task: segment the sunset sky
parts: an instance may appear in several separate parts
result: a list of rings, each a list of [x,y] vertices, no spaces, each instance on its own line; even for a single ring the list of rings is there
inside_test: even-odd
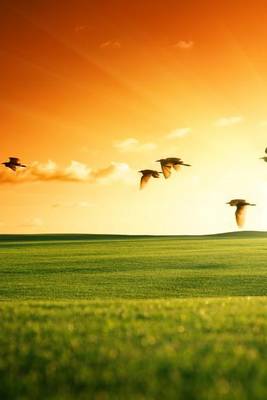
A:
[[[0,233],[76,232],[93,233],[201,234],[236,230],[234,209],[224,203],[234,198],[244,198],[258,205],[248,210],[246,230],[267,230],[267,164],[260,160],[267,145],[267,11],[265,1],[178,1],[52,0],[2,0],[0,7],[0,99],[1,133],[0,159],[3,163],[10,156],[18,156],[30,168],[16,173],[0,165]],[[151,179],[145,190],[139,191],[139,169],[159,169],[155,160],[171,156],[180,157],[192,166],[173,173],[171,179]]]

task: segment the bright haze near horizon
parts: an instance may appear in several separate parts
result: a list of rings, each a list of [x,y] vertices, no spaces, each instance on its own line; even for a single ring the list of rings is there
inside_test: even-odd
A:
[[[257,0],[247,5],[243,2],[185,1],[95,1],[35,1],[3,0],[0,6],[0,33],[1,91],[0,96],[1,136],[0,157],[2,163],[10,156],[18,156],[29,168],[15,173],[0,166],[0,233],[16,233],[59,232],[149,234],[201,234],[235,230],[234,209],[224,203],[234,198],[243,198],[258,205],[248,209],[245,230],[267,230],[267,164],[260,160],[267,145],[267,41],[266,5]],[[169,179],[151,179],[144,191],[139,191],[139,169],[160,168],[155,160],[170,156],[180,157],[193,167],[185,167]]]

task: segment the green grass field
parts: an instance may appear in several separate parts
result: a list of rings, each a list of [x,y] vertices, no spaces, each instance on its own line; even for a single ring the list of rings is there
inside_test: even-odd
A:
[[[179,399],[183,400],[236,399],[267,399],[267,234],[249,232],[202,237],[153,237],[77,235],[0,236],[0,399]]]

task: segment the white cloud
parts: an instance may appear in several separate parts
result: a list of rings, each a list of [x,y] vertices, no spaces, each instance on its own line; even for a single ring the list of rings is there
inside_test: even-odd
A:
[[[114,146],[115,147],[122,151],[130,151],[134,149],[139,145],[139,141],[137,139],[133,138],[129,138],[115,143]]]
[[[239,124],[243,122],[244,121],[244,117],[240,116],[230,116],[228,117],[223,117],[218,119],[215,123],[216,126],[221,127],[227,127],[233,125]]]
[[[190,40],[181,40],[179,41],[172,46],[175,48],[181,49],[183,50],[187,50],[191,49],[195,45],[194,41]]]
[[[51,160],[43,164],[36,162],[24,169],[18,169],[16,172],[12,171],[5,167],[0,167],[0,184],[8,183],[13,184],[33,182],[50,181],[75,182],[83,182],[91,184],[117,180],[123,180],[123,174],[127,175],[130,169],[128,165],[123,163],[112,162],[107,167],[94,170],[84,164],[77,161],[72,161],[69,166],[63,168],[59,166]]]
[[[103,48],[119,49],[121,48],[121,43],[119,41],[115,40],[109,40],[100,44],[100,48],[105,49]]]
[[[96,182],[106,184],[119,181],[126,183],[128,183],[130,177],[132,172],[128,164],[124,163],[112,162],[110,166],[105,169],[98,170],[94,172],[94,179]]]
[[[166,136],[168,139],[172,139],[181,138],[187,136],[191,131],[191,129],[189,128],[179,128],[172,131]]]
[[[114,143],[114,147],[118,149],[119,151],[124,152],[136,152],[149,151],[153,150],[157,148],[157,145],[154,143],[140,143],[140,141],[134,138],[128,138],[121,141]]]

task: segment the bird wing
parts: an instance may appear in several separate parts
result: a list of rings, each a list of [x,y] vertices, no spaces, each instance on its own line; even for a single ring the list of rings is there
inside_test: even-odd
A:
[[[141,190],[144,189],[144,188],[148,182],[151,177],[151,174],[146,174],[142,176],[140,182],[140,188]]]
[[[241,206],[245,204],[246,202],[246,200],[242,199],[234,199],[230,201],[230,205],[233,206],[239,206],[239,205]]]
[[[171,175],[171,169],[172,165],[170,164],[161,164],[162,171],[165,178],[166,179],[168,179]]]
[[[9,164],[5,166],[7,166],[7,167],[14,171],[16,171],[16,166],[12,164]]]
[[[175,163],[182,161],[181,158],[175,157],[170,157],[166,158],[166,160],[167,164],[168,162],[173,163],[177,162]]]
[[[245,209],[246,209],[244,205],[240,205],[239,207],[238,205],[235,214],[236,218],[236,222],[239,228],[242,228],[244,226],[245,220]]]
[[[173,168],[177,171],[179,171],[181,169],[181,165],[179,164],[173,164]]]
[[[10,157],[9,159],[10,163],[14,163],[15,164],[19,162],[20,161],[19,158],[14,157]]]

